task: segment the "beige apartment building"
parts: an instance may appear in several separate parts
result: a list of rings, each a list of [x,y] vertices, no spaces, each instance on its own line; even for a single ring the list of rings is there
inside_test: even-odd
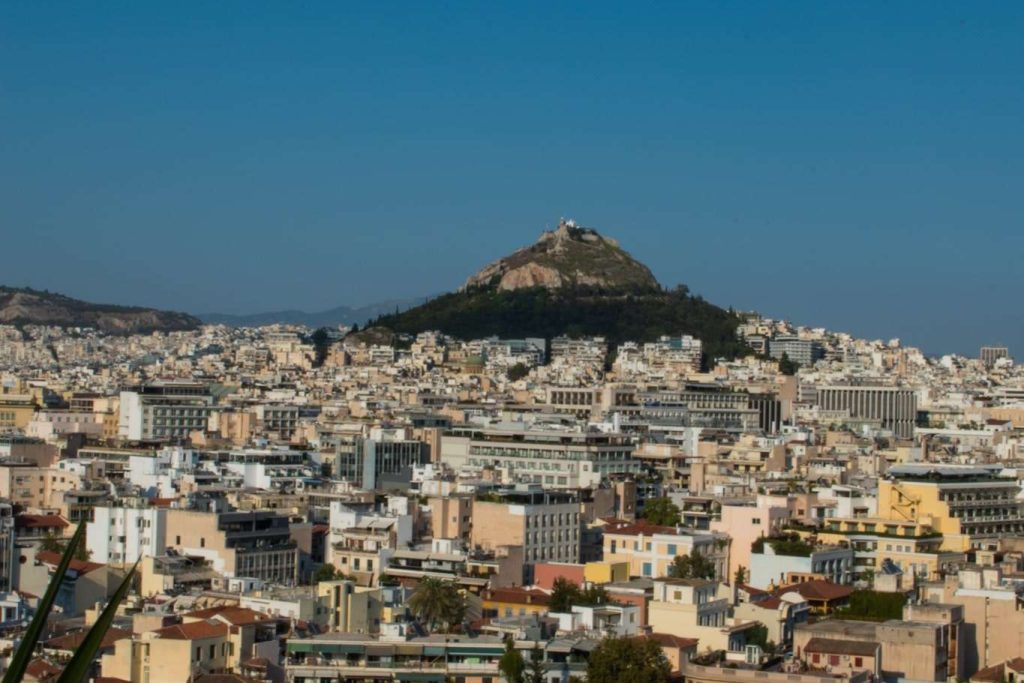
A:
[[[287,584],[294,583],[298,578],[298,549],[291,537],[288,518],[269,511],[226,512],[222,513],[180,509],[168,509],[166,525],[166,546],[186,555],[203,557],[217,571],[229,577],[246,577]]]
[[[75,473],[54,467],[41,467],[28,463],[9,462],[0,462],[0,496],[23,508],[37,510],[65,510],[65,494],[75,490],[81,486],[81,478]]]
[[[547,491],[534,487],[518,486],[492,494],[486,499],[477,498],[473,503],[470,542],[472,547],[495,551],[500,547],[522,545],[524,554],[524,581],[532,577],[532,564],[539,562],[580,562],[580,503],[576,493]]]
[[[699,650],[723,650],[734,652],[741,650],[746,642],[746,631],[758,624],[753,621],[736,621],[729,616],[730,606],[728,588],[718,582],[698,579],[684,579],[664,578],[654,581],[652,599],[647,608],[648,622],[653,632],[699,639]]]
[[[729,566],[729,538],[720,534],[695,531],[678,527],[658,526],[642,521],[636,523],[610,525],[604,528],[603,542],[604,560],[608,562],[624,562],[629,564],[630,575],[649,578],[666,577],[676,557],[689,554],[695,551],[703,555],[712,562],[716,570],[716,577],[724,580]]]
[[[180,623],[142,632],[116,642],[113,653],[103,655],[101,662],[102,677],[140,683],[186,682],[201,674],[244,673],[244,663],[256,657],[267,659],[274,666],[280,659],[275,620],[266,615],[241,607],[215,607],[185,614]]]

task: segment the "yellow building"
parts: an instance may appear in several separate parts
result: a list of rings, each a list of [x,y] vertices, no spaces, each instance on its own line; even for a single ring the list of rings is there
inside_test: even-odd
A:
[[[24,431],[31,420],[36,410],[36,404],[30,394],[2,394],[0,398],[0,431],[8,431],[12,429]]]
[[[825,521],[817,536],[819,542],[840,545],[848,543],[854,552],[854,572],[862,577],[867,571],[879,572],[887,559],[908,573],[913,573],[916,577],[928,579],[937,578],[943,566],[963,560],[963,552],[969,549],[969,538],[963,535],[955,536],[944,536],[924,523],[877,518],[833,518]]]
[[[628,564],[630,576],[654,578],[667,576],[670,568],[676,557],[689,554],[694,551],[704,555],[715,565],[717,578],[723,578],[728,568],[728,536],[677,528],[652,525],[645,522],[639,522],[634,524],[610,525],[605,528],[603,539],[604,558],[606,562]]]
[[[602,584],[625,581],[629,580],[630,574],[630,564],[627,562],[591,562],[584,565],[584,580],[589,583]]]
[[[1021,504],[1015,499],[1020,489],[1015,479],[999,476],[1000,466],[989,467],[922,463],[900,465],[889,469],[886,478],[879,481],[878,496],[878,514],[881,519],[902,522],[919,522],[945,537],[941,549],[958,552],[964,549],[963,535],[968,537],[971,545],[978,546],[988,539],[996,539],[1002,535],[1024,533],[1024,518],[1021,514]]]

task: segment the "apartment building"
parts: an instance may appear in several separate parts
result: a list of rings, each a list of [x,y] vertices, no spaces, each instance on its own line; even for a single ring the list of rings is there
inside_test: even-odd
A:
[[[890,468],[878,485],[878,512],[880,517],[895,521],[915,521],[928,525],[944,537],[943,550],[962,551],[966,549],[963,536],[967,538],[971,546],[979,547],[1004,535],[1024,532],[1024,519],[1021,502],[1017,499],[1020,489],[1015,478],[1000,476],[1002,466],[960,465],[923,463],[898,465]]]
[[[817,388],[817,405],[824,411],[845,411],[851,418],[877,421],[883,429],[891,430],[898,438],[907,439],[913,437],[917,414],[916,392],[912,389],[895,386],[827,385]]]
[[[798,363],[801,367],[808,368],[812,367],[816,361],[825,357],[824,349],[820,341],[791,336],[781,335],[768,340],[768,354],[775,359],[780,360],[784,355],[794,362]]]
[[[575,489],[595,486],[612,474],[638,474],[642,468],[641,463],[633,457],[633,445],[623,434],[550,430],[484,429],[466,427],[454,429],[442,439],[442,462],[457,471],[478,471],[489,468],[500,471],[505,482],[541,484],[546,487]]]
[[[727,572],[730,540],[727,536],[710,532],[703,532],[678,527],[658,526],[642,521],[636,523],[614,524],[604,527],[603,543],[604,561],[609,562],[624,562],[629,564],[629,575],[648,578],[666,577],[676,557],[696,552],[705,556],[715,566],[716,578],[724,578]]]
[[[119,402],[119,422],[118,433],[121,438],[132,441],[167,440],[183,440],[193,431],[204,431],[208,428],[209,417],[213,409],[213,397],[205,385],[188,383],[157,383],[135,386],[121,392]]]
[[[381,435],[377,438],[367,438],[357,437],[339,440],[335,446],[334,465],[334,477],[348,482],[358,487],[372,490],[405,487],[411,482],[413,469],[430,462],[430,446],[422,441],[402,438],[395,435]]]
[[[298,550],[291,536],[288,518],[266,511],[230,512],[212,512],[182,509],[168,509],[166,523],[166,546],[180,553],[204,558],[219,572],[229,577],[244,577],[285,584],[294,584],[298,578]]]
[[[119,565],[131,565],[144,556],[163,556],[165,549],[167,508],[151,506],[144,500],[126,500],[124,506],[101,505],[93,508],[93,520],[87,524],[86,539],[92,560],[101,563]]]
[[[652,599],[648,607],[648,623],[653,632],[699,639],[700,649],[725,650],[731,652],[741,651],[746,643],[746,631],[758,625],[755,621],[739,622],[730,617],[730,605],[727,588],[715,581],[692,579],[659,578],[655,580]]]
[[[524,582],[532,581],[532,565],[538,562],[579,562],[581,526],[579,497],[574,493],[543,490],[538,487],[518,485],[514,488],[487,494],[474,500],[472,512],[473,523],[470,538],[471,546],[495,551],[504,546],[523,546]]]

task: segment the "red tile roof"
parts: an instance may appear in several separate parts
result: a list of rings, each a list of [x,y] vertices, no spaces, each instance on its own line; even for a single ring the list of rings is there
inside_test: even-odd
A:
[[[59,515],[40,515],[23,513],[15,516],[15,524],[17,528],[28,529],[61,529],[69,527],[69,523]]]
[[[25,670],[26,674],[38,680],[44,680],[56,677],[62,672],[62,668],[56,666],[41,658],[35,658],[29,662]]]
[[[515,587],[497,588],[482,592],[482,599],[497,602],[517,604],[526,604],[547,605],[550,601],[550,594],[540,589],[535,589]]]
[[[106,565],[95,563],[76,559],[72,558],[68,567],[79,575],[89,573]],[[44,550],[37,553],[36,558],[39,562],[50,565],[55,566],[59,565],[61,558],[61,554],[51,551]]]
[[[846,598],[855,591],[852,587],[836,584],[825,580],[816,579],[778,588],[774,594],[780,596],[788,592],[798,592],[805,600],[830,601]]]
[[[81,631],[74,633],[65,635],[50,639],[43,644],[45,648],[64,650],[74,650],[80,646],[87,635],[87,631]],[[132,632],[112,627],[106,633],[101,642],[101,649],[105,649],[112,648],[116,641],[132,637]]]
[[[158,629],[153,632],[160,638],[180,640],[196,640],[226,636],[228,632],[228,625],[223,623],[217,623],[210,621],[199,621],[186,624],[179,624]]]
[[[664,647],[674,647],[682,649],[696,647],[699,642],[697,638],[686,638],[664,633],[651,633],[646,637],[657,642]]]

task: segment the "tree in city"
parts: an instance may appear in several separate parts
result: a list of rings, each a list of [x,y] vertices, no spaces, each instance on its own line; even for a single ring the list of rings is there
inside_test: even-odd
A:
[[[549,612],[570,612],[573,605],[583,605],[588,606],[603,605],[610,602],[610,597],[605,587],[594,584],[590,584],[582,588],[577,584],[563,577],[557,577],[554,582],[549,600]]]
[[[779,361],[779,371],[784,375],[792,376],[796,374],[800,367],[800,364],[790,359],[787,353],[783,352]]]
[[[510,381],[517,381],[529,375],[531,369],[523,363],[520,362],[513,365],[507,369],[506,374]]]
[[[740,585],[747,582],[747,569],[743,566],[739,566],[736,571],[734,577],[734,581],[736,585]]]
[[[505,641],[505,650],[498,662],[498,669],[506,683],[525,683],[524,677],[526,666],[523,656],[514,646],[514,641],[512,637],[508,637]]]
[[[716,571],[714,563],[695,549],[687,555],[677,555],[669,569],[669,576],[682,579],[715,579]]]
[[[331,340],[328,332],[326,328],[320,327],[311,335],[310,340],[314,347],[315,356],[313,365],[316,367],[322,366],[328,354],[331,344]]]
[[[546,668],[544,662],[544,654],[540,647],[535,644],[532,650],[525,677],[525,683],[547,683],[546,673]]]
[[[647,501],[644,507],[643,518],[652,524],[663,526],[675,526],[679,524],[681,519],[680,508],[667,497],[655,498]]]
[[[568,612],[579,596],[579,586],[575,583],[563,577],[557,577],[553,583],[549,601],[549,611],[554,612]]]
[[[425,576],[419,583],[411,595],[409,602],[409,609],[418,620],[432,631],[449,631],[464,620],[467,609],[466,601],[454,581]]]
[[[592,652],[588,662],[586,679],[588,683],[668,683],[670,671],[670,665],[657,642],[644,638],[607,638]]]
[[[326,563],[318,567],[314,574],[314,582],[318,583],[324,581],[333,581],[338,575],[337,569],[331,564]]]

